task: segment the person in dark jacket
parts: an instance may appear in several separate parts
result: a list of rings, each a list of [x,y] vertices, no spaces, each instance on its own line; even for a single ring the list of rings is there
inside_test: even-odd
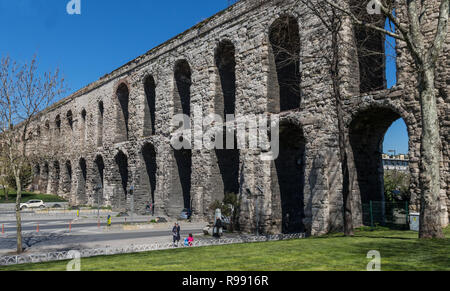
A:
[[[177,243],[178,233],[177,223],[175,223],[172,229],[173,242],[173,246],[175,247],[177,246],[176,241]]]
[[[181,238],[180,232],[181,230],[180,226],[177,222],[176,224],[177,228],[176,234],[177,232],[177,246]]]
[[[214,232],[213,236],[219,238],[220,238],[222,230],[223,224],[222,226],[222,222],[220,218],[217,218],[217,219],[214,226]]]

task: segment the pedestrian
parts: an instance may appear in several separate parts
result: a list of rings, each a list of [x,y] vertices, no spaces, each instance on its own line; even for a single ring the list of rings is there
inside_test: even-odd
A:
[[[189,246],[192,246],[194,241],[193,235],[191,234],[189,234],[188,241]]]
[[[107,220],[107,227],[109,228],[111,225],[111,215],[108,215]]]
[[[172,229],[173,242],[173,246],[176,247],[177,245],[176,246],[177,238],[177,223],[175,223]]]
[[[214,227],[214,231],[213,236],[215,237],[220,238],[222,231],[222,222],[220,218],[218,217],[215,223]]]
[[[177,228],[177,246],[181,238],[180,232],[181,230],[180,226],[177,222],[176,224]]]

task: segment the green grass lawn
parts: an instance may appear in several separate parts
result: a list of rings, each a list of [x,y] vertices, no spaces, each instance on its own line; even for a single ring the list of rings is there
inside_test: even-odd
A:
[[[41,200],[45,202],[66,202],[64,199],[55,195],[43,194],[39,194],[27,192],[22,192],[21,203],[28,202],[26,201],[33,200]],[[16,201],[16,191],[10,189],[8,192],[8,200],[5,200],[4,192],[3,189],[0,189],[0,203],[15,203]]]
[[[354,237],[346,238],[339,234],[330,235],[321,237],[298,240],[246,244],[157,251],[145,253],[81,259],[81,267],[83,271],[106,270],[130,270],[205,271],[217,270],[228,271],[264,271],[273,270],[277,271],[292,270],[350,270],[365,271],[369,260],[366,253],[374,249],[381,253],[381,267],[383,271],[394,270],[403,270],[407,271],[422,270],[450,270],[450,228],[446,228],[445,232],[447,238],[443,240],[419,240],[416,233],[408,231],[397,231],[385,229],[378,229],[374,231],[358,231]],[[67,262],[50,263],[27,265],[22,265],[0,268],[0,270],[65,270]]]

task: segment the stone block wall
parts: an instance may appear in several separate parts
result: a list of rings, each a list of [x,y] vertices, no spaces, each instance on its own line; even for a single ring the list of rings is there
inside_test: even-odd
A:
[[[32,129],[36,136],[30,146],[36,154],[40,170],[39,191],[58,194],[68,199],[72,205],[94,205],[98,202],[118,210],[144,213],[147,201],[154,202],[156,215],[165,215],[176,218],[183,208],[191,208],[195,219],[210,220],[213,215],[210,204],[224,196],[226,189],[237,189],[240,201],[239,214],[239,226],[242,231],[273,233],[304,230],[313,236],[342,229],[343,221],[342,176],[338,144],[338,126],[329,67],[322,54],[331,48],[331,36],[318,18],[294,0],[276,1],[259,1],[245,0],[238,3],[139,57],[42,112],[34,123]],[[233,95],[236,116],[259,114],[279,117],[281,126],[282,156],[297,155],[295,160],[284,159],[282,163],[261,160],[262,150],[242,149],[228,153],[231,160],[224,163],[215,151],[202,148],[180,152],[173,149],[170,142],[173,132],[179,128],[171,123],[173,116],[188,105],[191,117],[200,114],[206,115],[224,110],[223,98]],[[416,192],[418,153],[417,143],[421,133],[417,117],[417,101],[409,95],[403,77],[399,77],[399,87],[391,92],[381,91],[360,96],[355,83],[355,49],[346,45],[342,60],[342,76],[344,91],[348,93],[346,108],[348,129],[356,115],[373,106],[388,108],[407,121],[410,135],[411,154],[412,192]],[[274,55],[278,50],[274,48],[271,30],[278,19],[282,23],[297,24],[300,43],[295,44],[300,56],[295,68],[300,70],[299,106],[282,111],[279,82],[282,75],[275,64],[283,55]],[[218,47],[224,40],[229,48],[234,47],[235,86],[227,87],[220,75],[223,69],[217,66]],[[448,112],[443,117],[444,162],[443,167],[443,194],[449,195],[448,152]],[[352,28],[347,25],[342,31],[347,43],[354,43]],[[360,199],[355,199],[356,214],[355,221],[360,222]],[[283,163],[301,177],[295,177],[278,165]],[[406,75],[407,67],[399,65],[399,76]],[[176,73],[179,62],[183,63],[183,74]],[[283,187],[291,182],[298,186],[298,193],[291,187]],[[202,126],[192,121],[191,128],[198,131]],[[289,142],[289,136],[299,136],[296,143]],[[442,104],[444,112],[449,110],[447,100]],[[224,93],[224,85],[235,94]],[[361,197],[359,190],[355,190],[355,197]],[[289,206],[292,198],[297,206]],[[99,183],[103,188],[95,190]],[[359,189],[355,178],[355,189]],[[448,82],[444,87],[448,91]]]

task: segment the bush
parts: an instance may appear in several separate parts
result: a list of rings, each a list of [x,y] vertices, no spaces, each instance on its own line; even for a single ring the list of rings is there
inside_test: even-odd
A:
[[[384,185],[385,197],[387,202],[394,202],[399,200],[404,201],[410,201],[410,196],[409,189],[410,177],[409,173],[393,170],[386,170],[384,177]]]

